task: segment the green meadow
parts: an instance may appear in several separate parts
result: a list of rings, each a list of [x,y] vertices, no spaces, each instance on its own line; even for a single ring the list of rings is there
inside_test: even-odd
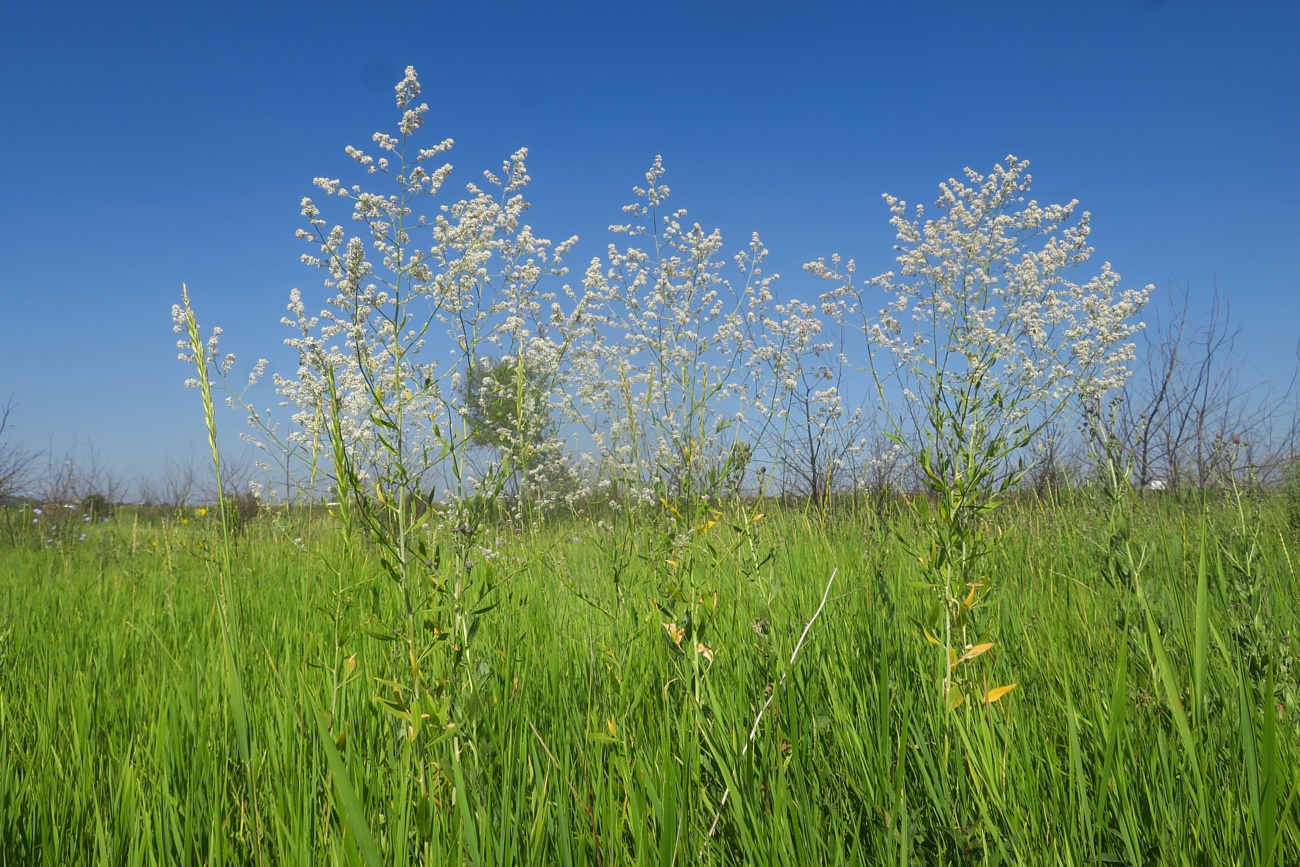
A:
[[[937,598],[917,557],[926,511],[900,499],[837,500],[824,509],[742,500],[718,509],[676,548],[661,538],[669,504],[601,516],[582,513],[518,531],[500,520],[467,542],[428,513],[419,582],[456,589],[464,608],[399,611],[381,545],[347,537],[327,510],[266,511],[223,532],[217,511],[129,511],[62,533],[27,507],[8,506],[0,522],[0,863],[16,865],[269,864],[782,864],[1283,865],[1300,863],[1300,666],[1297,662],[1296,532],[1282,493],[1134,496],[1121,531],[1088,490],[1049,500],[1015,500],[997,512],[965,622],[974,639],[956,664],[965,692],[947,691]]]
[[[1090,213],[1039,202],[1022,158],[943,182],[933,212],[887,195],[899,269],[863,281],[838,253],[805,262],[811,301],[777,293],[760,236],[727,258],[722,238],[669,206],[663,159],[655,158],[605,253],[565,280],[577,236],[553,244],[526,223],[526,148],[456,203],[432,204],[452,169],[438,164],[453,142],[415,143],[427,109],[413,66],[395,87],[399,133],[374,133],[374,154],[347,147],[350,168],[389,192],[317,176],[321,206],[302,198],[304,262],[324,271],[325,309],[294,288],[286,308],[297,372],[270,375],[266,358],[239,372],[216,327],[202,328],[186,286],[171,313],[179,351],[202,405],[215,489],[192,507],[194,471],[156,481],[174,507],[125,508],[75,478],[17,503],[37,456],[12,447],[0,518],[0,865],[1047,865],[1290,865],[1300,863],[1300,667],[1295,658],[1300,483],[1293,451],[1261,446],[1211,390],[1218,324],[1158,348],[1150,392],[1125,391],[1151,286],[1126,289],[1108,263],[1088,276]],[[217,406],[235,408],[260,459],[251,472],[219,446]],[[299,506],[271,506],[269,479]]]

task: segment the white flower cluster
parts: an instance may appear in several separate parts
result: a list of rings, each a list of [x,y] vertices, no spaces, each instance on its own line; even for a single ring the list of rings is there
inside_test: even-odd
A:
[[[575,394],[604,465],[602,474],[616,480],[622,497],[709,496],[741,470],[734,449],[745,442],[748,411],[762,400],[767,386],[752,375],[757,362],[754,351],[775,276],[763,275],[762,264],[768,253],[756,233],[747,249],[734,257],[740,282],[723,277],[722,237],[717,229],[707,233],[698,223],[686,223],[686,210],[667,210],[663,160],[657,156],[646,176],[647,186],[633,188],[639,200],[623,208],[633,221],[610,229],[631,239],[645,239],[647,248],[610,244],[605,259],[593,258],[584,277],[584,315],[593,326],[583,334],[591,342],[580,356],[585,367]]]
[[[1074,218],[1076,204],[1042,206],[1028,199],[1027,163],[1011,158],[986,177],[972,172],[941,185],[937,219],[886,195],[898,239],[899,271],[859,283],[853,261],[819,259],[804,268],[834,286],[812,303],[775,296],[776,275],[764,273],[768,252],[757,234],[728,263],[721,235],[669,207],[663,160],[656,158],[614,233],[627,240],[591,260],[578,287],[563,282],[576,236],[555,245],[526,224],[527,151],[521,148],[458,201],[432,205],[450,177],[450,138],[424,149],[413,143],[428,110],[411,67],[395,89],[400,116],[395,134],[374,133],[375,153],[348,146],[346,154],[364,176],[386,176],[393,192],[380,194],[340,179],[316,178],[325,200],[302,199],[304,262],[323,270],[330,297],[315,313],[295,288],[283,319],[300,360],[295,375],[272,377],[293,422],[280,450],[329,475],[340,461],[368,486],[417,488],[453,502],[486,493],[542,505],[571,505],[584,496],[615,504],[683,495],[709,498],[750,483],[814,496],[898,462],[897,445],[881,450],[878,418],[888,418],[889,433],[920,442],[929,407],[956,406],[976,393],[999,408],[979,417],[993,438],[1042,427],[1076,396],[1099,394],[1124,382],[1140,311],[1151,289],[1121,291],[1109,264],[1081,284],[1070,277],[1090,257],[1088,213]],[[217,380],[229,372],[235,358],[219,356],[217,328],[206,342],[180,341],[184,361],[201,345]],[[325,217],[339,199],[348,203],[354,233]],[[267,432],[271,412],[256,413],[236,397],[255,427]],[[848,336],[859,330],[866,336],[866,354],[848,348]],[[873,389],[854,384],[862,366],[874,374]],[[563,442],[582,429],[585,455]],[[951,436],[973,422],[950,413]],[[249,374],[249,386],[265,374],[264,359]]]
[[[951,179],[940,186],[937,218],[925,219],[922,207],[909,220],[905,201],[886,195],[898,241],[900,273],[886,273],[862,285],[852,281],[852,262],[842,274],[838,258],[806,264],[806,270],[837,285],[822,298],[840,320],[855,318],[867,338],[871,368],[882,393],[891,380],[905,399],[948,415],[950,442],[977,434],[959,429],[962,424],[992,425],[977,435],[988,441],[1005,440],[1016,431],[1031,433],[1042,429],[1077,397],[1089,397],[1121,386],[1134,353],[1133,334],[1143,326],[1136,319],[1153,288],[1119,290],[1119,277],[1107,263],[1086,282],[1075,282],[1069,277],[1091,257],[1089,213],[1073,220],[1077,203],[1043,206],[1027,198],[1031,182],[1027,162],[1010,157],[986,177],[967,168],[965,181]],[[867,291],[879,291],[884,299],[873,317]],[[973,398],[988,410],[961,418]],[[898,422],[916,415],[891,411]]]
[[[420,127],[428,105],[414,103],[420,88],[413,68],[396,88],[401,117],[398,137],[376,132],[373,141],[390,156],[376,157],[350,146],[346,154],[368,172],[390,176],[398,192],[383,196],[324,177],[314,183],[330,197],[352,202],[352,220],[364,227],[362,236],[349,236],[341,225],[330,226],[315,202],[304,198],[301,210],[309,225],[297,234],[315,248],[302,260],[327,272],[326,284],[334,293],[321,313],[309,316],[301,292],[293,290],[284,322],[297,333],[285,342],[298,351],[300,363],[295,378],[275,376],[275,385],[294,412],[294,445],[308,451],[335,433],[343,440],[353,470],[362,478],[410,480],[442,467],[440,482],[465,497],[476,484],[462,462],[471,439],[466,423],[462,376],[485,353],[517,357],[541,378],[547,402],[565,403],[555,395],[579,315],[577,294],[565,285],[558,295],[540,290],[544,275],[563,276],[562,258],[577,238],[556,245],[535,235],[522,218],[528,207],[522,192],[529,181],[523,148],[510,156],[500,177],[485,172],[489,188],[468,185],[468,197],[419,215],[419,204],[439,194],[451,171],[449,163],[431,169],[428,163],[453,147],[450,138],[427,150],[414,148],[410,140]]]

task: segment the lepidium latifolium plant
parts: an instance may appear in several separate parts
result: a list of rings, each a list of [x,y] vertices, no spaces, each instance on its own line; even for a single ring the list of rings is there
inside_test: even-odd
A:
[[[721,232],[688,222],[685,209],[670,210],[663,161],[657,157],[646,175],[646,186],[633,188],[638,200],[623,209],[631,221],[610,228],[630,241],[624,250],[611,242],[606,257],[592,259],[584,279],[586,314],[600,326],[589,333],[592,346],[579,357],[589,368],[575,392],[601,463],[597,491],[611,508],[612,519],[624,521],[629,539],[638,527],[631,521],[648,513],[657,516],[658,541],[649,555],[662,572],[657,604],[669,621],[663,625],[672,647],[688,656],[696,675],[707,650],[700,614],[700,599],[711,598],[702,584],[700,561],[708,556],[708,533],[717,523],[724,499],[733,501],[749,470],[760,415],[754,411],[768,387],[752,354],[776,277],[762,272],[767,250],[755,234],[747,248],[734,256],[737,279],[727,277]]]
[[[741,452],[752,436],[750,412],[766,386],[751,356],[776,276],[762,272],[767,250],[755,234],[747,249],[734,255],[740,285],[727,278],[721,231],[706,232],[698,223],[687,224],[685,209],[668,210],[663,161],[658,157],[646,175],[646,188],[633,188],[639,200],[622,208],[633,222],[611,226],[611,231],[630,239],[626,250],[611,242],[606,257],[591,260],[584,279],[588,312],[603,325],[587,359],[593,368],[576,395],[587,408],[592,435],[604,459],[601,477],[637,502],[701,500],[723,496],[747,467]]]
[[[1124,291],[1109,262],[1082,283],[1071,278],[1091,258],[1089,213],[1075,217],[1077,202],[1046,206],[1028,198],[1031,182],[1027,162],[1010,157],[986,176],[967,168],[964,179],[941,183],[936,216],[927,218],[919,205],[910,220],[905,202],[887,194],[900,269],[861,283],[854,281],[854,263],[820,259],[804,267],[835,285],[824,297],[860,327],[867,343],[869,370],[894,439],[919,467],[930,496],[918,499],[926,535],[912,550],[935,593],[931,616],[922,624],[923,636],[943,651],[938,680],[948,707],[960,706],[978,682],[966,664],[991,648],[993,625],[979,615],[993,582],[983,566],[998,537],[991,529],[991,515],[1032,466],[1035,438],[1065,415],[1119,387],[1127,376],[1138,316],[1153,287]],[[994,702],[1014,685],[982,686],[973,695]]]
[[[591,260],[584,279],[586,314],[598,325],[580,359],[589,367],[574,391],[600,462],[597,491],[609,529],[602,533],[616,583],[625,575],[640,575],[637,585],[615,587],[624,621],[654,632],[662,653],[662,691],[666,717],[674,722],[683,778],[692,781],[692,804],[710,800],[701,759],[704,729],[715,724],[711,689],[727,651],[716,642],[714,623],[740,600],[726,598],[719,566],[735,552],[747,552],[751,580],[758,581],[767,560],[752,536],[761,513],[739,498],[765,418],[757,409],[770,388],[753,353],[771,298],[772,275],[763,273],[767,250],[757,235],[728,262],[720,230],[706,231],[682,209],[670,208],[663,161],[656,157],[634,202],[623,208],[628,222],[610,228],[628,242],[626,248],[610,243],[605,257]]]
[[[539,453],[552,462],[568,460],[553,441],[558,424],[539,424],[537,414],[570,405],[561,396],[575,346],[582,305],[578,292],[568,286],[545,288],[566,273],[561,261],[577,237],[558,244],[535,235],[525,221],[526,150],[511,154],[500,176],[485,171],[486,186],[469,184],[467,198],[433,207],[453,168],[441,160],[454,144],[449,138],[425,148],[417,143],[426,111],[415,70],[409,67],[395,90],[400,117],[395,134],[374,133],[374,153],[348,146],[355,173],[387,183],[382,193],[326,176],[314,180],[326,200],[303,199],[301,239],[313,246],[303,261],[325,271],[329,296],[319,313],[311,313],[303,292],[293,289],[284,321],[295,333],[285,342],[299,353],[295,375],[274,377],[274,384],[292,414],[292,427],[277,428],[232,390],[232,400],[247,411],[267,454],[288,454],[333,484],[337,510],[353,555],[345,570],[362,569],[360,551],[377,551],[382,577],[354,574],[339,577],[339,597],[365,605],[363,629],[389,648],[391,670],[377,699],[389,711],[419,786],[419,800],[424,809],[452,784],[445,770],[476,749],[474,708],[480,680],[491,677],[491,666],[472,652],[479,617],[509,593],[493,562],[496,552],[486,519],[508,506],[519,517],[553,508],[546,485],[514,484],[509,505],[499,495],[522,474],[537,470]],[[356,236],[325,217],[340,199],[348,204]],[[513,410],[493,411],[487,434],[482,407],[514,403]],[[494,459],[475,459],[487,440],[497,447]],[[340,721],[328,719],[333,737],[341,736]],[[451,753],[434,758],[446,743]]]

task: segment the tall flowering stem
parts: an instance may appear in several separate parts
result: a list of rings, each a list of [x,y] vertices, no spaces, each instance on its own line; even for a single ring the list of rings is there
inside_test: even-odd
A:
[[[565,275],[562,259],[577,237],[557,244],[536,235],[526,221],[527,152],[521,148],[458,201],[432,206],[453,168],[440,160],[454,145],[449,138],[426,148],[416,144],[428,109],[413,67],[396,86],[397,129],[373,134],[374,153],[350,146],[345,151],[361,175],[382,177],[388,189],[381,193],[325,176],[314,180],[327,199],[300,203],[306,225],[297,236],[311,246],[303,261],[324,271],[329,296],[320,312],[311,312],[302,291],[292,290],[284,323],[294,331],[285,343],[298,352],[297,373],[272,379],[293,424],[274,425],[231,388],[230,403],[246,411],[256,435],[248,436],[268,454],[283,455],[332,480],[351,551],[367,544],[379,548],[381,592],[365,594],[364,629],[400,651],[392,653],[391,691],[378,699],[391,713],[398,742],[414,747],[422,798],[451,783],[426,753],[426,744],[449,743],[457,762],[464,748],[473,749],[476,725],[470,695],[477,689],[472,647],[477,622],[499,585],[484,519],[501,511],[500,494],[522,472],[534,472],[544,450],[552,467],[566,460],[561,446],[534,431],[536,414],[569,406],[564,389],[581,330],[581,293],[566,285],[549,290],[547,281]],[[514,395],[527,405],[499,415],[521,429],[492,431],[500,457],[485,461],[471,418],[480,396],[468,393],[465,383],[485,359],[510,359],[508,368],[529,373]],[[518,486],[540,500],[515,514],[532,514],[555,505],[545,484]],[[346,201],[357,235],[326,219],[332,202]],[[259,362],[248,384],[260,379],[267,362]]]
[[[217,606],[221,629],[229,706],[240,759],[248,784],[257,831],[258,864],[262,863],[260,812],[257,802],[256,776],[249,731],[248,706],[242,677],[234,651],[233,626],[230,616],[227,583],[233,564],[231,528],[228,511],[231,507],[224,493],[221,457],[217,439],[217,426],[213,391],[214,379],[224,378],[236,361],[232,354],[221,356],[219,349],[220,328],[214,328],[205,341],[190,301],[187,286],[182,286],[182,304],[172,305],[173,331],[181,336],[178,342],[179,360],[192,366],[198,376],[186,380],[186,386],[199,389],[215,478],[215,489],[220,517],[221,557],[217,571]]]
[[[896,233],[899,269],[863,283],[854,282],[854,263],[820,259],[804,267],[836,286],[822,297],[862,329],[868,348],[869,368],[894,440],[917,462],[934,505],[928,545],[918,546],[917,556],[943,598],[942,636],[925,633],[944,650],[943,691],[953,707],[965,698],[954,686],[962,663],[974,658],[973,650],[988,643],[976,624],[975,609],[990,583],[978,566],[996,538],[986,532],[989,514],[1034,464],[1030,446],[1055,420],[1123,384],[1135,349],[1131,339],[1141,325],[1136,319],[1153,288],[1122,290],[1109,262],[1083,283],[1070,279],[1090,258],[1090,214],[1075,215],[1077,202],[1044,206],[1027,197],[1032,183],[1025,161],[1010,157],[986,176],[967,168],[964,179],[941,183],[936,217],[927,218],[919,205],[911,219],[905,201],[886,195]]]
[[[759,408],[770,390],[754,352],[771,296],[772,275],[763,273],[767,250],[757,235],[728,262],[720,230],[706,230],[681,208],[669,208],[664,164],[656,157],[632,203],[623,208],[627,223],[609,227],[626,245],[609,244],[606,255],[592,260],[584,276],[584,314],[595,326],[585,336],[587,349],[577,355],[585,366],[574,393],[600,462],[597,490],[622,531],[609,534],[614,562],[622,564],[635,548],[653,565],[655,579],[644,588],[662,629],[665,666],[663,696],[687,722],[686,730],[701,731],[709,712],[710,673],[723,653],[715,644],[713,622],[720,605],[716,573],[723,530],[722,503],[740,490],[765,419]],[[683,757],[689,773],[699,773],[699,749]],[[757,516],[739,519],[741,543]]]
[[[419,749],[419,781],[425,798],[450,781],[426,779],[425,741],[436,742],[449,730],[454,760],[475,743],[470,696],[476,689],[472,650],[477,618],[492,605],[487,599],[500,585],[481,533],[506,484],[532,465],[536,449],[554,446],[521,427],[537,413],[502,413],[522,429],[492,431],[502,458],[483,464],[472,452],[484,440],[472,417],[483,399],[466,388],[485,359],[511,359],[512,369],[530,372],[529,387],[518,392],[530,410],[564,405],[562,387],[581,305],[574,289],[545,290],[544,278],[564,275],[561,259],[576,237],[555,246],[525,224],[526,150],[513,153],[499,176],[485,171],[486,187],[467,184],[468,197],[430,210],[421,206],[440,192],[452,169],[439,158],[453,147],[450,138],[426,149],[414,144],[427,109],[413,68],[396,87],[398,134],[375,133],[375,154],[349,146],[346,154],[368,175],[386,176],[394,192],[383,195],[331,178],[316,178],[315,185],[333,200],[346,200],[362,233],[350,237],[308,197],[301,206],[308,225],[297,234],[314,248],[303,260],[324,270],[332,296],[319,314],[309,315],[300,291],[292,293],[285,323],[297,333],[286,342],[300,353],[296,378],[276,377],[276,386],[294,411],[294,444],[307,450],[325,441],[346,524],[380,545],[395,604],[375,604],[368,630],[397,641],[395,691],[382,701],[401,725],[403,738]]]
[[[764,388],[752,355],[773,279],[761,269],[768,252],[756,234],[746,249],[734,256],[739,280],[726,277],[720,230],[706,231],[697,223],[688,223],[685,209],[669,210],[663,163],[658,157],[646,175],[646,188],[634,188],[639,200],[623,208],[633,221],[610,229],[630,240],[625,250],[611,243],[605,258],[592,259],[584,279],[588,315],[599,327],[587,359],[591,366],[576,395],[586,409],[592,438],[605,462],[601,475],[620,487],[620,495],[645,502],[709,500],[725,491],[745,465],[739,456],[752,432],[747,427]]]

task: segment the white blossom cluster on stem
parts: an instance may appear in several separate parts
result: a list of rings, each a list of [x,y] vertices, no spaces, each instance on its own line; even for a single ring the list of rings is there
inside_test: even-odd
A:
[[[586,314],[595,325],[589,351],[581,356],[589,366],[575,397],[585,409],[591,437],[605,464],[603,478],[615,480],[624,496],[636,498],[685,494],[708,496],[743,470],[736,457],[745,450],[750,412],[768,386],[755,373],[753,351],[775,275],[764,275],[761,265],[768,252],[755,233],[748,248],[734,256],[739,282],[724,276],[726,264],[720,230],[706,231],[697,223],[688,223],[686,210],[668,210],[663,161],[658,157],[646,175],[646,188],[634,188],[639,200],[623,209],[634,221],[610,229],[647,247],[609,245],[606,257],[592,259],[584,279]]]
[[[949,435],[1001,440],[1041,430],[1080,397],[1091,397],[1121,386],[1135,352],[1132,337],[1142,324],[1136,320],[1153,287],[1122,290],[1109,262],[1081,283],[1072,275],[1091,258],[1089,213],[1074,217],[1077,202],[1044,206],[1027,198],[1032,181],[1025,161],[1010,157],[985,177],[967,168],[964,181],[953,179],[941,184],[936,217],[927,219],[919,205],[910,219],[905,201],[886,195],[896,233],[899,271],[885,273],[863,284],[853,281],[854,263],[820,259],[805,266],[808,271],[837,285],[822,298],[840,317],[856,321],[866,337],[871,368],[880,394],[904,398],[903,408],[889,408],[901,435],[910,421],[937,407],[956,422],[962,402],[978,394],[980,400],[997,402],[997,412],[980,414],[980,423],[993,426],[980,432],[952,430]]]
[[[572,287],[544,288],[545,279],[564,276],[563,257],[577,238],[558,244],[537,236],[525,221],[526,150],[520,148],[507,159],[500,175],[485,171],[485,186],[468,184],[468,197],[430,209],[424,203],[438,195],[451,173],[451,165],[435,163],[453,147],[450,138],[426,149],[411,143],[429,107],[417,101],[421,88],[411,68],[396,92],[401,115],[397,135],[375,133],[376,154],[349,146],[346,154],[368,173],[386,176],[395,192],[383,196],[329,177],[314,182],[329,198],[346,200],[361,233],[349,236],[342,225],[330,225],[315,200],[304,198],[301,210],[309,225],[297,234],[314,247],[302,260],[325,270],[332,295],[320,313],[309,313],[300,291],[293,291],[284,322],[297,332],[285,342],[298,351],[300,362],[296,377],[276,377],[276,387],[295,411],[295,443],[305,449],[322,440],[327,425],[337,424],[358,474],[450,486],[453,500],[468,496],[491,482],[475,475],[465,456],[471,444],[465,421],[464,376],[482,355],[517,357],[537,374],[550,402],[568,405],[557,396],[581,301]]]

